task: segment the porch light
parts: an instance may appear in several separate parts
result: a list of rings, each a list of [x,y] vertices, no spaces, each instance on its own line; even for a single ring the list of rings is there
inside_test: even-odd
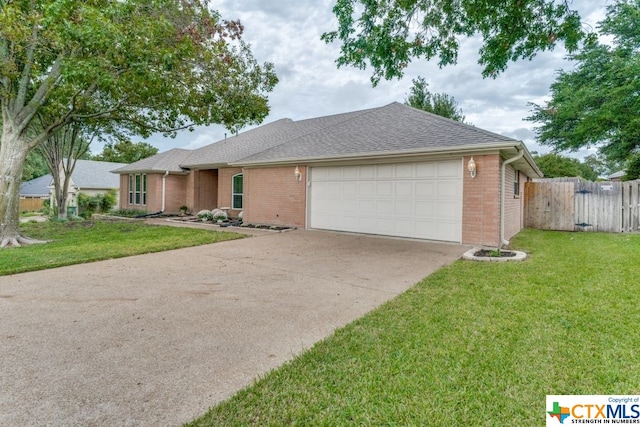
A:
[[[476,164],[473,158],[474,157],[471,157],[468,163],[468,170],[472,179],[476,177]]]
[[[298,166],[297,165],[294,171],[294,175],[298,182],[302,180],[302,174]]]

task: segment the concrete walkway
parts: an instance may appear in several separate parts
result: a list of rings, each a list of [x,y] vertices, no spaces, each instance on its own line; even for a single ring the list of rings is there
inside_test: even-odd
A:
[[[332,332],[409,288],[428,274],[462,256],[463,246],[299,230],[285,233],[270,233],[235,241],[36,272],[0,277],[0,425],[178,426],[204,413],[207,409],[252,382],[254,378],[284,363]]]

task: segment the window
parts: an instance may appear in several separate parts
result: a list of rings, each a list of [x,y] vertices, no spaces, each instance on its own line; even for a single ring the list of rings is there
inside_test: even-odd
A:
[[[142,205],[146,205],[147,201],[147,174],[129,174],[128,200],[129,204]]]
[[[514,179],[514,197],[518,197],[520,194],[520,175],[518,170],[515,170]]]
[[[232,209],[243,209],[243,174],[237,174],[232,177]]]
[[[129,174],[128,193],[128,202],[130,205],[133,204],[133,194],[134,184],[133,186],[134,175]]]

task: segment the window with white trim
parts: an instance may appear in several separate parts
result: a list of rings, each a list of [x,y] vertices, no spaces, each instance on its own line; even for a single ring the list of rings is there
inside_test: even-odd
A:
[[[515,170],[514,179],[514,197],[518,197],[520,194],[520,174],[518,170]]]
[[[146,205],[147,201],[147,174],[129,174],[128,200],[129,204],[136,205]]]
[[[243,209],[243,174],[241,173],[232,176],[232,209]]]

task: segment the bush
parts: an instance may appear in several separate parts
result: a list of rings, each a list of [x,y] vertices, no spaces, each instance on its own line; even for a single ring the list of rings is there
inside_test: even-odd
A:
[[[135,209],[120,209],[109,212],[111,215],[130,218],[134,218],[146,214],[146,211],[143,211]]]
[[[79,211],[78,215],[86,219],[90,218],[93,213],[107,213],[116,203],[116,190],[111,190],[105,194],[98,194],[94,196],[90,196],[80,193],[78,196],[78,205]]]

